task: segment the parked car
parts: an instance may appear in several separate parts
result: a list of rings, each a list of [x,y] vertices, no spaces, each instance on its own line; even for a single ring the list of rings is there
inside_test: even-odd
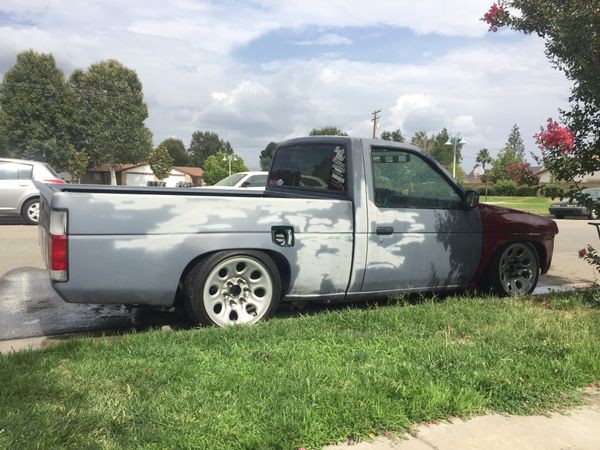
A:
[[[39,190],[34,186],[33,179],[43,183],[56,184],[63,184],[64,182],[50,166],[42,162],[16,159],[0,158],[0,216],[21,216],[26,221],[31,224],[37,224],[39,219]]]
[[[532,293],[540,275],[549,271],[557,225],[549,218],[479,202],[479,193],[463,189],[441,165],[416,147],[396,142],[335,136],[321,136],[289,140],[278,145],[264,191],[195,189],[187,191],[118,186],[42,186],[41,221],[44,231],[40,235],[54,289],[68,302],[134,304],[171,306],[181,299],[193,323],[221,325],[254,323],[270,315],[281,301],[316,301],[339,302],[386,297],[400,293],[475,288],[491,289],[503,296]]]
[[[258,171],[252,171],[250,172],[241,172],[232,174],[211,186],[206,186],[202,189],[237,189],[242,188],[250,190],[258,190],[256,191],[265,190],[268,172]]]
[[[565,199],[556,203],[552,203],[549,209],[550,214],[555,216],[557,219],[561,219],[567,216],[582,216],[587,217],[590,219],[598,219],[597,214],[593,211],[589,211],[583,206],[579,204],[574,200],[569,199]],[[581,192],[589,195],[594,202],[599,203],[600,201],[600,188],[587,188]]]

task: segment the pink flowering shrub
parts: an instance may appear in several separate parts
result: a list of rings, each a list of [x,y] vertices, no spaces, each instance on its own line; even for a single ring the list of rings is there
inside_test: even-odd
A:
[[[537,186],[539,182],[539,177],[532,171],[529,163],[521,163],[516,162],[509,164],[506,168],[506,172],[509,177],[514,181],[516,185],[522,185],[532,187]]]
[[[537,144],[542,151],[557,151],[563,153],[572,153],[574,148],[574,137],[572,132],[566,127],[562,127],[555,121],[549,117],[545,131],[542,127],[542,131],[534,136]]]
[[[578,252],[579,258],[583,259],[591,265],[595,267],[600,273],[600,256],[595,248],[588,244],[586,248],[580,249]]]
[[[490,7],[487,13],[486,12],[481,20],[482,20],[490,25],[490,30],[493,32],[497,32],[499,28],[504,25],[509,17],[509,13],[505,9],[505,8],[495,3]]]

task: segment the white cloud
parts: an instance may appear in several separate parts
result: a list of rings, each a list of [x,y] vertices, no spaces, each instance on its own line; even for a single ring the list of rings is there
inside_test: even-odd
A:
[[[433,132],[446,125],[452,132],[462,131],[468,143],[463,154],[473,158],[479,148],[486,146],[493,151],[503,145],[512,125],[517,122],[529,147],[534,148],[531,138],[543,121],[567,102],[568,84],[563,75],[551,68],[544,55],[541,40],[528,37],[507,45],[498,40],[470,39],[467,44],[436,58],[426,51],[418,63],[373,63],[341,58],[332,53],[322,58],[270,61],[254,71],[237,60],[232,52],[257,38],[282,28],[303,29],[310,26],[324,31],[311,44],[352,47],[343,27],[407,27],[420,34],[437,33],[451,36],[482,37],[487,26],[478,20],[489,4],[480,0],[457,0],[452,2],[395,0],[355,1],[350,8],[346,0],[303,0],[239,2],[133,0],[126,2],[107,1],[94,3],[59,0],[4,0],[0,10],[13,14],[16,24],[0,26],[0,73],[14,63],[15,54],[28,48],[53,53],[65,72],[113,57],[138,71],[150,110],[149,124],[157,142],[173,134],[188,143],[193,130],[211,129],[236,145],[252,167],[257,164],[259,150],[270,141],[306,134],[313,128],[332,124],[361,137],[371,135],[370,112],[382,109],[380,130],[401,128],[406,135],[421,129]]]
[[[308,46],[311,45],[336,46],[339,45],[349,45],[354,42],[350,39],[337,33],[328,33],[320,35],[316,40],[302,41],[296,42],[296,45]]]

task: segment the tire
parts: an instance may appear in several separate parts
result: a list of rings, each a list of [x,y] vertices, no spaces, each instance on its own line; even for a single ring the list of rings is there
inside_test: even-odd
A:
[[[540,273],[540,266],[539,257],[534,247],[530,244],[526,242],[514,242],[500,249],[493,257],[488,267],[487,280],[487,285],[493,292],[502,297],[532,294],[537,284]]]
[[[595,220],[598,219],[598,214],[597,214],[593,211],[588,214],[588,218],[591,220]]]
[[[201,261],[191,270],[186,278],[184,288],[184,303],[187,313],[194,324],[225,326],[237,324],[252,324],[270,316],[278,306],[281,293],[281,282],[280,275],[275,264],[269,256],[260,251],[225,251],[214,254]]]
[[[23,218],[28,224],[35,225],[39,224],[39,198],[31,198],[24,203],[21,210],[21,214]]]
[[[566,216],[562,215],[555,215],[555,218],[558,219],[562,219]]]

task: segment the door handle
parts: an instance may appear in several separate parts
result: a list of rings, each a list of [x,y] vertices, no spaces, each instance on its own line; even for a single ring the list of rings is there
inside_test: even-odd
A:
[[[378,226],[376,229],[376,234],[379,235],[392,235],[393,233],[393,227],[389,226]]]

